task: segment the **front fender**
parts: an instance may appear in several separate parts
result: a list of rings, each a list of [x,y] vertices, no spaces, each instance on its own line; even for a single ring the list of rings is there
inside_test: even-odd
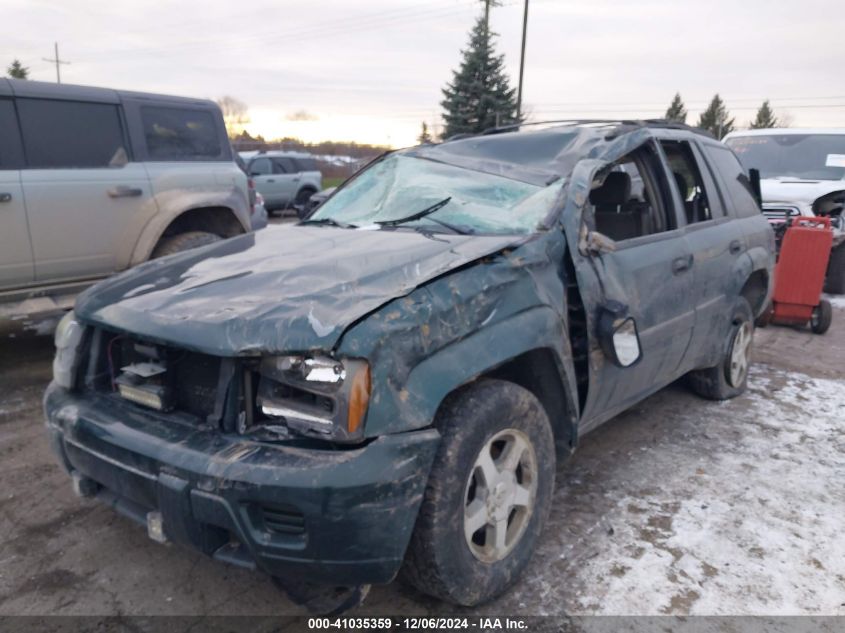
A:
[[[569,402],[576,402],[576,388],[566,334],[560,316],[549,307],[539,306],[519,313],[478,330],[430,355],[411,370],[405,383],[400,389],[391,389],[389,394],[383,393],[378,403],[369,411],[367,419],[367,435],[380,434],[422,428],[431,425],[444,398],[460,386],[526,352],[542,348],[552,349],[565,380],[561,388],[565,390]]]

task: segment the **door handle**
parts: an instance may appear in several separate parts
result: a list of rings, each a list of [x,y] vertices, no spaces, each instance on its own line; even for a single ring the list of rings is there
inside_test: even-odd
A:
[[[143,190],[140,188],[133,188],[125,185],[121,185],[106,191],[110,198],[114,198],[137,197],[143,195]]]
[[[274,183],[275,181],[275,179],[266,179],[266,181],[264,182],[270,183]]]
[[[298,176],[297,176],[293,178],[293,182],[298,182],[300,181],[300,177]]]
[[[674,274],[679,274],[688,270],[692,267],[693,262],[693,258],[694,257],[691,255],[676,258],[672,263],[672,270]]]
[[[737,239],[730,242],[729,249],[731,254],[735,254],[739,253],[742,249],[742,241]]]
[[[12,200],[12,194],[7,192],[0,192],[0,203],[4,203],[9,202]]]

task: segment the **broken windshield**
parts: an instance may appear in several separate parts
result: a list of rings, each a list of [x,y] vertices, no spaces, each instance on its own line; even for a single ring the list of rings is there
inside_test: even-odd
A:
[[[424,216],[406,222],[409,227],[424,227],[433,231],[441,231],[444,224],[472,233],[497,234],[523,234],[535,231],[551,210],[561,186],[560,182],[544,187],[490,174],[420,158],[394,154],[376,163],[347,184],[321,206],[308,220],[315,222],[332,220],[337,223],[366,227],[395,224],[400,220],[449,199],[442,207],[437,207],[436,219]]]
[[[845,178],[845,135],[841,134],[775,134],[739,136],[728,139],[725,143],[732,148],[747,169],[757,168],[763,178],[787,177],[816,180],[839,180]]]

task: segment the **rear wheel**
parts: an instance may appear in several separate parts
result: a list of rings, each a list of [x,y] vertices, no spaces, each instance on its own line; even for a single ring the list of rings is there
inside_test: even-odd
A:
[[[507,381],[484,379],[450,397],[438,414],[437,425],[442,437],[403,568],[403,575],[421,591],[452,603],[468,606],[484,603],[498,596],[515,583],[530,559],[549,511],[554,484],[555,464],[554,439],[548,418],[538,399],[528,390]]]
[[[832,249],[828,266],[825,288],[826,292],[833,294],[845,294],[845,243],[843,243]]]
[[[305,206],[311,196],[315,194],[316,190],[307,187],[298,191],[294,200],[294,205],[297,207]]]
[[[185,233],[163,238],[159,242],[153,251],[151,258],[153,259],[181,252],[220,241],[221,237],[213,233],[201,231],[190,231]]]
[[[819,305],[814,308],[811,318],[810,323],[812,331],[817,334],[824,334],[829,328],[832,322],[832,304],[826,299],[821,299]]]
[[[690,372],[689,383],[692,389],[699,395],[708,399],[721,400],[736,397],[746,390],[754,328],[753,312],[747,300],[743,297],[738,297],[733,311],[731,321],[721,360],[715,366]]]

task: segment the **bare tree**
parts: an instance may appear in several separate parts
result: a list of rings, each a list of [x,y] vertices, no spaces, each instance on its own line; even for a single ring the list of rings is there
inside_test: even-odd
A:
[[[247,105],[234,97],[226,95],[217,99],[217,103],[221,109],[226,127],[228,135],[233,138],[243,131],[243,127],[250,122]]]

